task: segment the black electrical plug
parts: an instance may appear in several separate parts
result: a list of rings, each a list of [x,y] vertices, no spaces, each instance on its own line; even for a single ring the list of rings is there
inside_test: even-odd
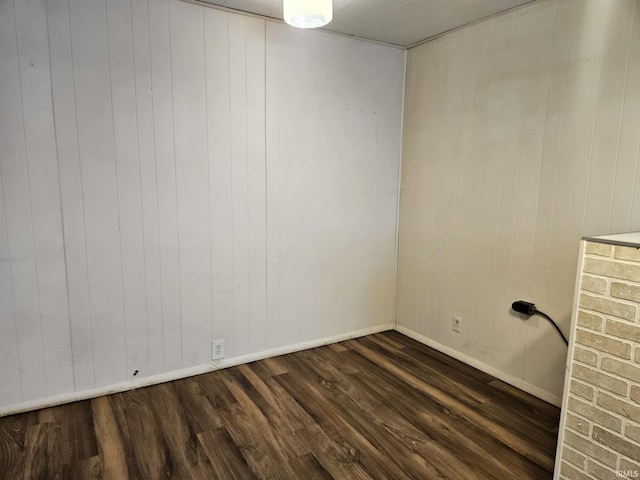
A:
[[[512,303],[512,309],[520,313],[530,316],[534,315],[537,311],[535,304],[528,302],[520,300]]]
[[[537,315],[541,316],[549,321],[555,328],[561,336],[565,343],[568,345],[568,340],[553,319],[543,312],[539,311],[533,303],[528,302],[520,300],[512,303],[512,309],[517,312],[524,314],[528,316]]]

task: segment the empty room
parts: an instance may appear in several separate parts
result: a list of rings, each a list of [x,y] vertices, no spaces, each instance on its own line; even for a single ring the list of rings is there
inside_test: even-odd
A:
[[[0,0],[0,479],[468,479],[607,480],[640,476],[640,0]]]

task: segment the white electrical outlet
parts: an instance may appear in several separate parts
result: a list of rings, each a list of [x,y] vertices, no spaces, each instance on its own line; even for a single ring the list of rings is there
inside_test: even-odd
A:
[[[454,332],[461,333],[461,327],[462,319],[459,317],[453,316],[452,319],[452,329]]]
[[[212,360],[220,359],[225,357],[225,340],[217,340],[212,342]]]

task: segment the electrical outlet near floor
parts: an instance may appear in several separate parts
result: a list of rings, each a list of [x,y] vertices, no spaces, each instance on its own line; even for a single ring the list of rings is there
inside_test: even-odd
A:
[[[220,359],[225,357],[225,340],[216,340],[212,342],[212,360]]]
[[[459,317],[453,316],[452,319],[452,329],[454,332],[461,333],[461,327],[462,319]]]

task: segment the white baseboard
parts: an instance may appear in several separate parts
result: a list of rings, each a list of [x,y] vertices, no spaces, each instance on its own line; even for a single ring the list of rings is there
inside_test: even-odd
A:
[[[481,371],[499,379],[523,391],[554,405],[560,407],[562,400],[561,398],[526,382],[519,378],[507,374],[491,366],[422,335],[400,325],[396,325],[395,330],[413,339],[438,351],[463,362]]]
[[[497,369],[415,332],[401,325],[386,324],[337,335],[240,356],[210,362],[206,364],[129,381],[31,401],[0,407],[0,417],[97,397],[168,382],[206,373],[225,368],[330,344],[394,329],[403,334],[417,341],[480,370],[556,406],[561,406],[561,398],[551,394],[520,379],[504,373]]]
[[[386,324],[324,338],[235,357],[213,361],[206,364],[115,384],[35,400],[7,406],[0,408],[0,417],[77,401],[89,399],[181,379],[251,362],[326,345],[394,329],[392,324]]]

